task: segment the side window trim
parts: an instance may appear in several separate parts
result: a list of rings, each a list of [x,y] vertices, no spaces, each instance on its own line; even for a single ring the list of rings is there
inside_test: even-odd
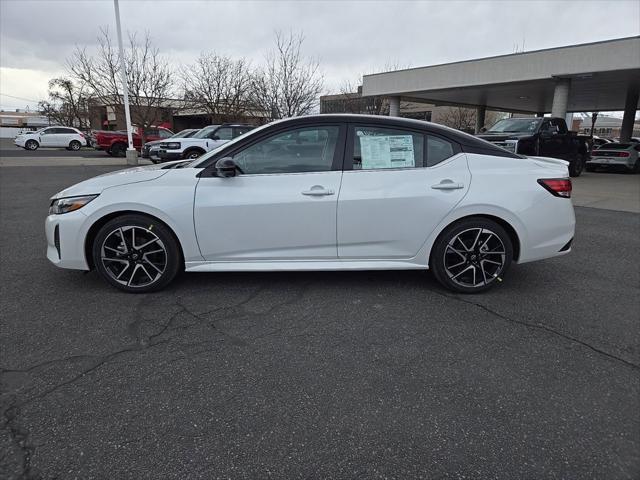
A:
[[[232,157],[244,150],[258,143],[285,132],[317,127],[317,128],[328,127],[338,127],[339,131],[332,164],[330,171],[341,171],[344,161],[345,147],[347,132],[347,124],[339,122],[313,122],[315,123],[303,124],[292,128],[282,127],[277,129],[264,131],[261,135],[257,136],[249,141],[238,144],[233,144],[230,149],[224,149],[215,155],[208,159],[206,165],[203,165],[203,171],[196,176],[201,177],[215,177],[215,163],[221,158],[228,157]],[[277,173],[277,175],[298,175],[302,173],[312,173],[310,172],[298,172],[296,173]],[[272,173],[265,173],[261,174],[251,174],[251,176],[256,175],[275,175]]]
[[[349,171],[353,170],[355,130],[358,128],[373,128],[392,130],[401,130],[418,135],[422,135],[423,139],[423,165],[426,165],[427,160],[426,151],[427,150],[426,145],[427,140],[425,131],[417,129],[407,128],[403,126],[392,126],[361,123],[350,123],[348,130],[344,155],[343,168],[344,171]],[[360,171],[382,171],[399,170],[399,168],[394,168],[392,169],[373,169],[357,170]],[[425,168],[423,167],[413,167],[416,168]],[[402,170],[406,170],[406,168],[401,168]]]

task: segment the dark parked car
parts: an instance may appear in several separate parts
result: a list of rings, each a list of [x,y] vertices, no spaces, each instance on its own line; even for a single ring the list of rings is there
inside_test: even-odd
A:
[[[512,152],[528,156],[536,156],[557,158],[569,161],[569,171],[571,176],[579,176],[589,158],[590,146],[590,139],[586,136],[580,136],[568,130],[566,123],[563,118],[547,117],[538,117],[534,118],[511,118],[500,120],[489,129],[477,136]]]

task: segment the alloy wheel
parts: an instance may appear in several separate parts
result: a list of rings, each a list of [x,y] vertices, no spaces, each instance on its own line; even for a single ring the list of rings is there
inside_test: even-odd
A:
[[[128,287],[143,287],[153,284],[162,276],[167,266],[167,250],[161,239],[149,229],[138,226],[123,226],[117,228],[107,235],[101,246],[100,252],[102,264],[106,272],[117,282]]]
[[[461,287],[479,287],[487,285],[498,278],[504,267],[506,259],[506,248],[498,235],[489,229],[477,227],[464,230],[453,237],[446,246],[444,252],[444,268],[450,280]]]

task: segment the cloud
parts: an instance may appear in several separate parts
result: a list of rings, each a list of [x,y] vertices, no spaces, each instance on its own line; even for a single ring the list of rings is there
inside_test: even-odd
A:
[[[194,59],[202,51],[214,50],[220,53],[247,57],[255,64],[261,62],[272,43],[274,30],[305,32],[305,54],[320,59],[326,77],[328,90],[335,90],[345,80],[355,80],[360,74],[378,70],[391,63],[415,66],[435,64],[514,52],[515,47],[528,50],[595,41],[639,34],[640,2],[613,0],[606,2],[606,19],[602,2],[522,1],[515,2],[495,1],[319,1],[152,1],[120,0],[123,30],[143,32],[148,29],[160,50],[168,56],[177,70]],[[0,0],[0,65],[4,68],[21,69],[25,76],[24,87],[18,79],[2,86],[4,93],[27,97],[42,72],[59,73],[76,45],[94,47],[99,27],[106,26],[116,32],[112,0],[74,1]],[[21,74],[15,71],[10,77],[19,79]]]

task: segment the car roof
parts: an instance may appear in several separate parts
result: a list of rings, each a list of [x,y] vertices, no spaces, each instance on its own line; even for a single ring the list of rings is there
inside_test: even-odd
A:
[[[400,117],[377,115],[351,114],[318,114],[306,116],[295,117],[277,121],[271,124],[283,126],[300,124],[299,125],[318,123],[362,123],[392,127],[407,128],[441,135],[463,146],[466,151],[481,151],[485,154],[519,157],[487,141],[452,128],[430,122]]]

